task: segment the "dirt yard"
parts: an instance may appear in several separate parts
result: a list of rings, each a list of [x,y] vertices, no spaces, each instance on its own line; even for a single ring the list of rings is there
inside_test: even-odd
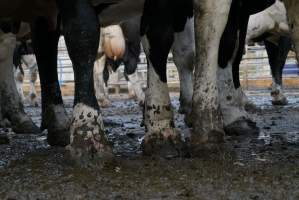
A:
[[[142,118],[141,108],[132,100],[126,99],[126,95],[120,96],[112,96],[113,103],[112,107],[103,109],[107,134],[113,146],[116,157],[115,162],[110,163],[99,169],[82,170],[73,166],[65,160],[64,149],[50,148],[46,143],[46,132],[39,135],[16,135],[8,129],[0,129],[0,199],[89,199],[171,199],[225,200],[242,199],[263,200],[261,199],[294,200],[299,199],[299,96],[291,91],[288,91],[289,105],[284,107],[272,107],[270,100],[269,91],[264,93],[256,92],[250,92],[250,98],[259,106],[252,115],[260,128],[260,134],[255,136],[249,135],[234,137],[227,137],[226,142],[217,151],[207,152],[192,158],[161,159],[141,156],[140,143],[144,134],[144,128],[140,126]],[[188,132],[183,122],[183,117],[177,113],[179,104],[177,94],[172,94],[172,101],[175,108],[176,125],[183,133]],[[32,116],[36,123],[40,124],[40,108],[26,107],[27,113]],[[72,109],[72,99],[68,97],[64,99],[67,109],[70,113]]]

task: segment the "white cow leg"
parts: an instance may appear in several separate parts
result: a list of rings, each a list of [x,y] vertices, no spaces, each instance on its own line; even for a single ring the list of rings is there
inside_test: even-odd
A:
[[[15,77],[16,87],[19,95],[23,103],[25,100],[25,98],[23,89],[24,73],[23,75],[18,67],[17,69],[15,69],[14,75]]]
[[[279,84],[275,82],[274,78],[272,81],[272,88],[271,92],[272,102],[273,105],[287,105],[288,103],[288,101],[285,95],[284,94],[283,90],[282,85]]]
[[[175,128],[171,103],[169,93],[167,82],[162,80],[155,70],[150,60],[148,59],[148,80],[148,84],[147,89],[145,95],[145,109],[144,118],[146,130],[146,134],[144,138],[142,146],[144,154],[149,155],[158,154],[164,157],[173,156],[180,156],[182,153],[183,146],[182,140],[180,135]],[[145,52],[147,56],[149,58],[150,46],[148,41],[145,36],[142,41]]]
[[[31,65],[30,69],[29,67],[30,82],[30,86],[29,101],[32,107],[33,106],[38,107],[37,93],[36,91],[35,84],[37,79],[38,71],[37,65],[35,61],[35,64]]]
[[[111,105],[111,101],[109,99],[108,93],[108,89],[105,85],[103,78],[103,73],[105,65],[106,60],[106,56],[104,55],[99,58],[99,59],[95,61],[94,70],[94,84],[96,96],[98,102],[101,107],[108,107]]]
[[[194,63],[195,51],[194,24],[194,20],[190,18],[185,26],[185,30],[180,33],[176,33],[172,49],[173,56],[174,62],[178,70],[180,82],[180,105],[179,112],[186,115],[186,117],[190,116],[191,112],[192,103],[193,89],[193,75]]]
[[[139,105],[144,105],[145,95],[142,88],[142,83],[139,79],[138,77],[138,73],[136,71],[134,74],[130,75],[128,75],[128,86],[129,96],[131,96],[131,95],[138,101]]]
[[[2,34],[0,31],[0,95],[1,103],[0,107],[2,118],[7,118],[10,122],[14,131],[17,133],[35,133],[39,132],[39,130],[29,117],[25,114],[22,103],[21,98],[19,97],[14,78],[13,65],[13,53],[15,46],[16,40],[15,35],[11,34]]]
[[[224,134],[223,128],[223,124],[218,94],[217,81],[218,57],[218,51],[221,37],[225,27],[230,9],[231,0],[194,0],[195,12],[195,27],[196,49],[196,58],[194,80],[193,109],[192,107],[193,118],[192,122],[193,128],[193,132],[191,136],[191,144],[194,152],[204,144],[208,147],[216,143],[222,142]]]
[[[255,124],[250,118],[248,114],[245,109],[245,106],[243,101],[244,95],[243,97],[243,92],[241,89],[237,90],[235,89],[232,76],[232,66],[230,61],[225,69],[218,68],[218,85],[220,101],[221,109],[223,117],[223,121],[225,129],[226,134],[231,135],[235,135],[251,133],[257,133],[258,129]]]
[[[257,108],[254,102],[249,99],[241,87],[240,87],[236,89],[236,99],[238,103],[238,105],[239,105],[245,108],[246,111],[252,111],[257,110]]]

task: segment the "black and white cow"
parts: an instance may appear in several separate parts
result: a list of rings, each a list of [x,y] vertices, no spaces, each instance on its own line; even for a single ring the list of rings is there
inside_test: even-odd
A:
[[[195,16],[196,36],[196,47],[197,57],[195,69],[195,77],[193,103],[193,126],[192,143],[195,148],[201,144],[208,143],[212,144],[222,139],[224,134],[223,129],[228,133],[234,133],[238,134],[247,133],[246,129],[255,129],[255,126],[249,121],[243,106],[237,102],[243,102],[238,99],[241,95],[235,86],[231,70],[240,70],[235,66],[241,59],[244,46],[248,20],[250,15],[262,10],[274,3],[274,1],[266,0],[262,1],[250,0],[236,1],[238,0],[195,0]],[[284,0],[286,6],[291,32],[292,38],[298,53],[299,37],[299,18],[296,12],[299,7],[299,2],[291,0]]]
[[[121,23],[121,25],[126,41],[126,49],[127,49],[123,59],[114,61],[115,60],[104,57],[100,57],[96,62],[95,73],[95,85],[97,99],[103,104],[109,103],[107,92],[107,88],[105,88],[103,82],[106,82],[109,77],[109,71],[116,71],[116,70],[124,59],[125,73],[128,77],[128,88],[130,91],[130,84],[133,88],[134,92],[137,96],[137,100],[140,102],[144,102],[144,96],[141,85],[138,81],[138,77],[134,74],[128,75],[130,73],[135,72],[139,58],[140,50],[140,17],[136,17]],[[187,20],[184,30],[181,32],[175,33],[173,44],[171,48],[174,62],[177,68],[180,80],[180,113],[185,114],[190,113],[193,91],[193,82],[192,84],[195,52],[194,37],[194,20],[192,18]],[[102,59],[106,59],[105,68],[104,67],[104,63]],[[104,74],[104,80],[101,80],[102,74]],[[102,55],[101,51],[99,54]],[[109,68],[113,70],[108,70]]]
[[[272,84],[272,89],[271,93],[272,99],[272,103],[275,105],[287,105],[287,99],[283,92],[282,77],[282,73],[288,54],[291,49],[292,45],[289,32],[289,28],[284,3],[279,0],[276,0],[275,4],[265,10],[250,17],[248,27],[247,35],[246,39],[246,43],[259,42],[263,41],[269,58],[269,62],[273,79]]]

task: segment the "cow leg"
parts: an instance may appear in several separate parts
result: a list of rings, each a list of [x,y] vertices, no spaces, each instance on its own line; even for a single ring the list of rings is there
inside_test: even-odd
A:
[[[271,93],[272,99],[272,104],[275,105],[285,105],[288,103],[287,99],[283,93],[282,78],[283,67],[284,67],[288,54],[288,53],[291,48],[291,39],[288,37],[281,36],[278,41],[278,45],[274,44],[273,43],[266,40],[264,41],[266,49],[268,54],[270,67],[271,68],[272,78],[273,79],[272,84],[272,89]]]
[[[218,48],[220,43],[220,39],[224,30],[227,21],[230,8],[231,0],[194,0],[195,18],[195,31],[196,51],[196,55],[194,79],[194,90],[192,107],[193,127],[193,132],[191,136],[191,144],[194,149],[195,150],[203,144],[211,144],[223,141],[224,132],[223,129],[223,125],[218,94],[217,80],[218,58]]]
[[[127,75],[128,77],[128,86],[129,96],[132,95],[134,99],[135,97],[140,105],[144,105],[145,95],[142,88],[142,82],[140,81],[138,76],[138,72],[136,71],[135,73],[131,75]]]
[[[299,12],[298,14],[299,6],[299,1],[295,0],[284,0],[285,5],[286,7],[289,24],[291,35],[292,41],[295,47],[295,50],[298,63],[299,63]]]
[[[17,90],[20,97],[23,103],[25,100],[25,98],[23,88],[24,75],[19,68],[18,66],[15,70],[14,74]]]
[[[0,30],[0,100],[1,98],[0,105],[0,110],[1,112],[0,117],[2,121],[1,125],[8,125],[7,120],[4,120],[6,117],[10,122],[14,131],[17,133],[38,133],[39,130],[29,117],[25,114],[21,99],[18,93],[15,82],[14,78],[13,65],[13,53],[16,43],[16,39],[15,35],[9,33],[4,35]]]
[[[195,47],[194,42],[195,44],[194,33],[194,20],[192,19],[187,21],[184,31],[180,33],[176,33],[174,38],[174,42],[172,47],[172,51],[174,62],[178,70],[180,82],[180,105],[179,112],[186,115],[186,117],[190,116],[191,110],[193,91],[193,71],[194,67]]]
[[[66,112],[64,108],[59,84],[58,80],[57,67],[57,50],[58,42],[60,34],[59,28],[53,31],[49,29],[48,24],[48,20],[42,18],[38,18],[32,26],[32,31],[33,47],[35,52],[38,68],[40,80],[41,88],[42,110],[42,115],[41,130],[48,129],[47,142],[52,146],[66,146],[69,142],[69,119]]]
[[[28,55],[27,63],[29,68],[30,84],[29,100],[32,107],[33,106],[38,107],[37,95],[35,87],[35,85],[37,78],[38,73],[38,69],[35,57],[35,55]]]
[[[75,94],[74,107],[71,126],[70,129],[70,144],[67,148],[72,159],[81,165],[89,165],[90,161],[95,161],[96,165],[99,158],[100,159],[112,156],[112,150],[108,143],[107,139],[105,135],[103,122],[95,94],[93,76],[93,69],[98,49],[100,36],[98,20],[95,11],[90,4],[89,0],[60,0],[58,3],[62,18],[64,35],[68,51],[73,64],[75,83]]]
[[[162,29],[157,29],[161,31],[151,30],[142,39],[142,44],[148,59],[148,69],[147,71],[148,75],[147,79],[148,83],[145,100],[145,110],[144,119],[146,130],[146,134],[143,141],[142,147],[145,155],[158,154],[163,157],[174,156],[178,156],[182,155],[182,144],[181,135],[176,131],[173,118],[173,113],[167,84],[166,65],[169,51],[173,42],[173,34],[172,30]],[[162,32],[166,35],[161,36]]]
[[[105,86],[105,84],[103,78],[103,73],[105,66],[106,60],[106,56],[104,55],[95,61],[94,68],[94,84],[96,97],[98,102],[101,107],[107,107],[111,106],[111,101],[109,100],[108,91]]]

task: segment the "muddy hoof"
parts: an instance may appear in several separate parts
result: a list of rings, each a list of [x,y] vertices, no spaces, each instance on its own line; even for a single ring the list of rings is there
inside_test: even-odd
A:
[[[286,97],[285,97],[281,99],[272,99],[271,103],[272,101],[272,105],[284,106],[288,104],[288,101]]]
[[[112,150],[105,135],[104,127],[102,118],[98,110],[96,110],[83,104],[78,104],[74,109],[72,123],[70,129],[71,136],[70,139],[70,143],[67,147],[70,157],[75,163],[82,167],[101,166],[104,162],[109,161],[114,158]]]
[[[54,127],[50,128],[48,128],[47,141],[50,146],[64,147],[68,145],[70,142],[70,136],[69,129],[67,129],[65,130]]]
[[[28,120],[24,121],[24,122],[13,125],[13,127],[12,128],[15,133],[20,134],[37,134],[41,132],[39,128],[30,120]]]
[[[76,165],[83,168],[94,167],[100,168],[104,167],[107,162],[112,162],[114,159],[114,155],[112,150],[106,139],[100,139],[95,137],[87,139],[82,136],[77,136],[75,137],[74,138],[73,143],[67,146],[66,147],[67,153],[70,160],[71,161]]]
[[[108,99],[102,99],[98,100],[98,102],[99,106],[103,108],[107,108],[111,106],[112,104],[110,100]]]
[[[242,118],[225,127],[224,129],[226,134],[231,136],[248,135],[255,135],[259,134],[259,129],[256,125],[256,123],[249,119]]]
[[[46,129],[48,130],[47,141],[49,145],[53,146],[57,146],[64,147],[70,143],[70,135],[69,131],[70,121],[65,110],[62,105],[50,105],[43,116],[42,126],[41,129]]]
[[[181,138],[180,134],[173,134],[173,133],[167,137],[161,134],[150,134],[146,135],[141,145],[141,149],[143,150],[143,154],[147,156],[156,156],[166,158],[184,157],[188,157],[189,153],[186,143],[183,142]]]
[[[5,119],[0,120],[0,127],[3,128],[11,127],[11,124],[9,120],[5,118]]]
[[[258,108],[253,102],[249,101],[247,101],[244,106],[244,107],[247,112],[250,112],[258,110]]]

